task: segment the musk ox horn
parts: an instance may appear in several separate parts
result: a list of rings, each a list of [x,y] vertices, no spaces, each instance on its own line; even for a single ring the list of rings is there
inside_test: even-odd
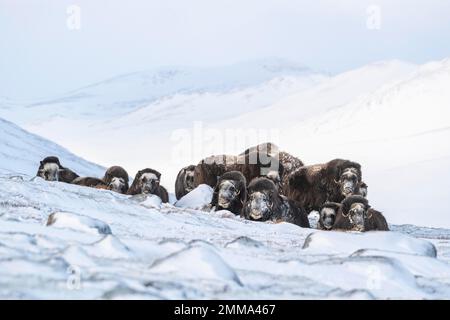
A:
[[[367,218],[370,219],[371,219],[373,215],[371,210],[369,209],[367,209]]]

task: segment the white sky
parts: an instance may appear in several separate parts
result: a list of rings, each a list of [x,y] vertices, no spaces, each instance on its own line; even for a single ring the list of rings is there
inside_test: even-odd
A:
[[[315,0],[158,0],[0,0],[0,96],[15,98],[35,98],[52,96],[117,74],[164,65],[219,65],[267,57],[280,57],[304,64],[312,68],[334,73],[350,69],[378,60],[399,59],[420,63],[450,56],[450,0],[380,0],[376,1],[356,0]],[[73,31],[67,27],[67,6],[77,4],[81,9],[81,30]],[[367,7],[377,4],[381,10],[381,30],[367,29]]]

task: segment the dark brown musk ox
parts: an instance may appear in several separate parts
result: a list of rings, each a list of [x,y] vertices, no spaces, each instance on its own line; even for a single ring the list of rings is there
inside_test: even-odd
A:
[[[107,186],[103,180],[98,178],[90,177],[79,177],[72,181],[72,184],[93,188],[103,189],[107,189]]]
[[[363,197],[367,198],[368,194],[368,185],[364,182],[362,181],[359,186],[358,191],[359,191],[359,195],[363,196]]]
[[[138,171],[132,184],[127,193],[128,195],[147,194],[153,194],[161,198],[163,203],[169,203],[169,198],[167,190],[162,186],[161,187],[160,182],[161,174],[157,171],[153,169],[148,168]]]
[[[76,173],[69,169],[62,166],[58,158],[54,156],[50,156],[45,158],[41,161],[36,175],[48,181],[58,181],[68,183],[72,183],[72,181],[79,177]]]
[[[246,198],[246,179],[242,173],[238,171],[231,171],[223,174],[218,180],[216,185],[214,189],[213,196],[210,204],[212,208],[216,211],[221,210],[227,210],[237,215],[241,214],[242,209]]]
[[[191,191],[195,188],[194,182],[194,178],[195,166],[193,165],[189,165],[189,166],[182,168],[179,172],[176,179],[175,186],[175,191],[176,199],[178,200]]]
[[[317,226],[317,229],[324,230],[332,230],[333,227],[336,220],[336,218],[340,209],[341,205],[340,203],[330,202],[325,202],[327,203],[323,204],[319,211],[319,218]]]
[[[204,159],[195,167],[194,174],[194,186],[196,187],[201,184],[207,184],[214,188],[220,176],[227,172],[234,171],[238,171],[243,174],[247,181],[251,181],[253,178],[263,176],[281,176],[283,172],[283,168],[276,157],[255,151],[237,156],[229,155],[212,156]]]
[[[362,177],[360,164],[347,160],[335,159],[326,163],[322,164],[301,167],[289,175],[287,186],[284,184],[284,193],[287,197],[296,201],[309,212],[316,210],[318,211],[323,204],[328,201],[340,203],[346,196],[359,193],[359,185]]]
[[[278,159],[283,169],[282,176],[277,176],[272,173],[266,176],[273,181],[277,186],[281,186],[287,184],[289,175],[296,170],[305,164],[298,158],[292,155],[285,151],[280,151],[278,146],[271,142],[266,142],[260,144],[256,146],[251,147],[244,151],[241,155],[247,154],[251,152],[257,152],[261,153],[266,154],[276,159]],[[280,188],[281,191],[284,188]]]
[[[273,181],[264,177],[260,177],[252,180],[248,187],[248,193],[246,202],[242,211],[242,217],[248,220],[261,221],[290,222],[301,227],[309,228],[310,226],[306,211],[301,208],[293,201],[288,199],[280,194],[278,189]]]
[[[336,220],[333,226],[333,230],[354,231],[358,231],[360,232],[376,230],[381,231],[388,231],[389,229],[385,218],[382,213],[371,208],[367,199],[359,195],[351,195],[342,201],[340,208],[337,215]]]
[[[126,194],[129,188],[129,177],[127,171],[123,168],[119,166],[113,166],[108,168],[102,180],[103,180],[108,190],[123,194]]]

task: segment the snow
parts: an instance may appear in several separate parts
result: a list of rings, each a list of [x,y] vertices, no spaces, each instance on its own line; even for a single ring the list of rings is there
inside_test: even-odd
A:
[[[201,184],[193,190],[187,194],[173,204],[177,207],[183,208],[200,209],[204,208],[211,203],[212,198],[214,189],[209,186],[205,184]]]
[[[71,153],[66,149],[48,140],[26,131],[14,124],[10,122],[0,119],[0,173],[35,175],[39,166],[39,161],[43,159],[47,156],[53,155],[59,157],[61,164],[75,171],[80,175],[87,176],[91,175],[96,176],[103,176],[105,170],[103,167],[87,161]]]
[[[450,297],[450,230],[425,228],[407,225],[392,225],[393,232],[343,233],[305,229],[286,223],[265,223],[248,221],[224,212],[212,213],[165,204],[159,208],[142,207],[142,199],[101,190],[55,182],[25,179],[13,179],[7,175],[0,175],[0,298],[49,299],[53,298],[94,299],[285,299],[373,299],[416,298],[433,299]],[[195,193],[200,199],[190,199],[195,203],[202,203],[205,189],[200,187]],[[54,213],[55,224],[46,226],[49,216]]]
[[[86,299],[364,299],[450,299],[450,224],[448,198],[450,187],[450,119],[449,108],[450,58],[417,66],[398,61],[379,62],[335,76],[325,76],[283,61],[267,61],[214,69],[172,67],[121,76],[74,91],[65,96],[38,102],[0,101],[0,115],[45,138],[32,134],[0,118],[0,298],[43,299],[59,298]],[[304,229],[288,223],[258,222],[247,221],[225,210],[210,212],[207,207],[212,197],[212,188],[203,184],[176,202],[171,192],[168,205],[153,195],[130,196],[58,182],[48,182],[34,176],[39,162],[44,156],[57,155],[64,165],[84,176],[102,176],[106,166],[122,164],[132,176],[139,168],[152,167],[162,172],[162,185],[172,192],[178,170],[211,154],[239,153],[249,145],[271,140],[309,164],[322,162],[339,157],[361,162],[371,205],[386,215],[391,232],[345,233]],[[249,142],[246,138],[231,144],[224,143],[225,130],[249,128],[266,131],[276,129],[273,139],[262,135]],[[174,133],[192,149],[188,156],[177,153]],[[203,120],[203,136],[198,141],[194,134],[197,120]],[[101,164],[97,165],[75,155],[71,151]],[[311,225],[315,225],[317,214],[310,214]]]

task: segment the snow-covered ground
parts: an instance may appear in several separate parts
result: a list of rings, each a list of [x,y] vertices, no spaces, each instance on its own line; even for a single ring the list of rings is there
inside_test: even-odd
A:
[[[421,299],[450,298],[450,230],[391,225],[395,232],[380,232],[361,234],[351,234],[304,229],[287,223],[276,224],[245,221],[225,211],[213,213],[178,207],[168,204],[161,207],[153,199],[134,198],[110,192],[54,182],[46,182],[39,178],[32,181],[27,176],[6,177],[0,178],[0,298],[88,298],[120,299],[124,298],[165,299],[219,298],[224,299],[302,299],[311,298],[362,299],[408,298]],[[206,187],[199,194],[208,193]]]

